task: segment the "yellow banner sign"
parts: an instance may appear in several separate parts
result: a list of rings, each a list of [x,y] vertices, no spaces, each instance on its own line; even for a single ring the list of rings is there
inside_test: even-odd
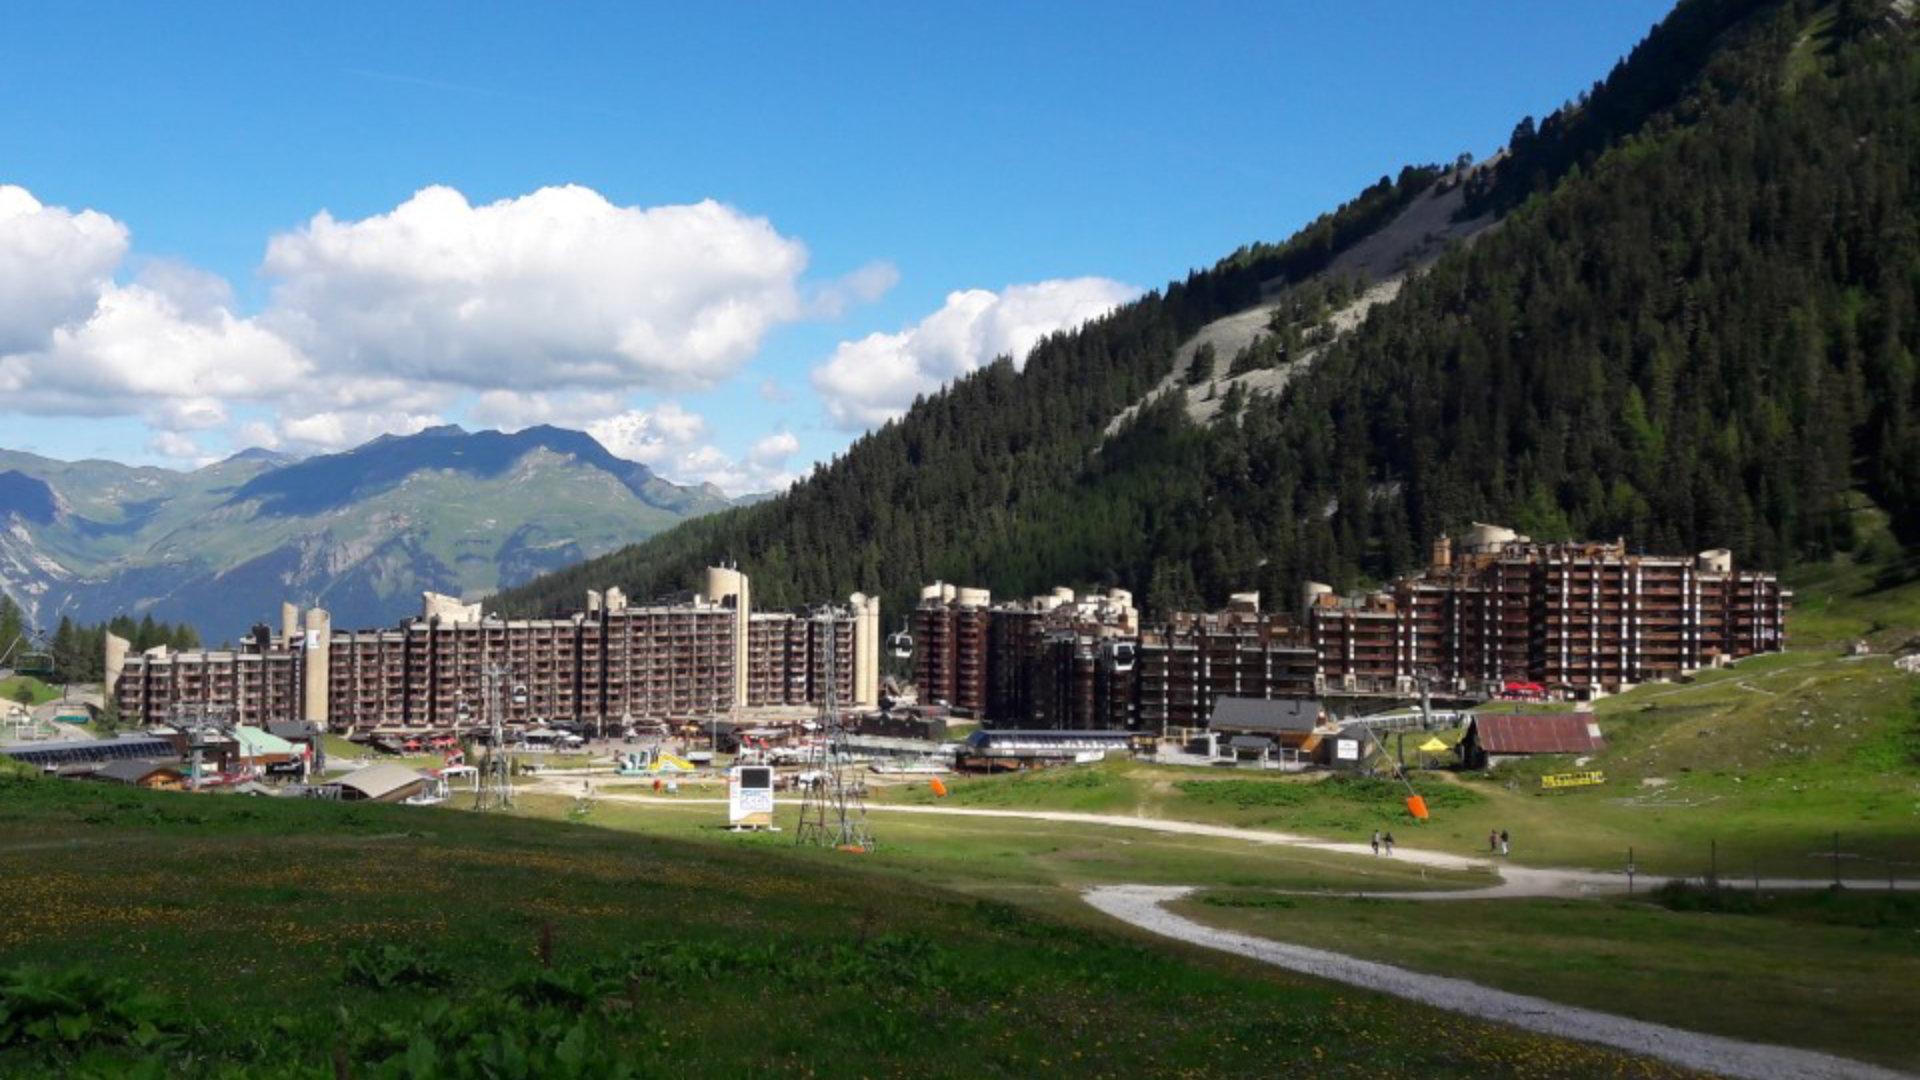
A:
[[[1597,785],[1605,783],[1605,777],[1603,771],[1589,771],[1542,775],[1540,783],[1543,788],[1564,788]]]

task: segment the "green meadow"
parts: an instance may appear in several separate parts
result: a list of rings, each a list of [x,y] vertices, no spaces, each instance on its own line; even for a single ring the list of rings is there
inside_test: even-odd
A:
[[[740,837],[718,830],[715,806],[628,818],[605,802],[579,815],[568,800],[527,798],[517,814],[143,792],[8,773],[0,787],[0,1076],[543,1077],[706,1075],[1027,1076],[1060,1069],[1087,1076],[1512,1076],[1671,1075],[1671,1070],[1607,1051],[1533,1036],[1299,978],[1102,924],[1062,903],[1069,876],[1127,878],[1152,866],[1225,884],[1298,885],[1339,880],[1335,863],[1152,849],[1130,867],[1121,843],[1083,836],[962,835],[947,854],[938,835],[887,824],[876,855],[794,850],[783,837]],[[961,877],[988,884],[972,892],[945,887]]]

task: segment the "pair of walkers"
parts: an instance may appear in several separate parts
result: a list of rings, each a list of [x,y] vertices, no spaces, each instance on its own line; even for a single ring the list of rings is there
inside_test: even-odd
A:
[[[1384,832],[1376,830],[1372,833],[1371,846],[1375,855],[1380,855],[1383,849],[1387,856],[1392,856],[1395,841],[1391,832]]]
[[[1510,856],[1510,834],[1505,830],[1490,830],[1489,835],[1489,854],[1497,854],[1501,856]]]

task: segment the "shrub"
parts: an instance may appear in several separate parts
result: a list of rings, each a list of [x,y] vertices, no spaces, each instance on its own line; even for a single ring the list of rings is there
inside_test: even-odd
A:
[[[1298,905],[1293,898],[1275,895],[1206,893],[1201,898],[1201,902],[1215,907],[1261,909],[1291,909]]]
[[[472,1077],[615,1078],[636,1075],[636,1066],[618,1042],[605,1036],[605,1023],[599,1015],[552,1006],[531,1007],[498,992],[455,1003],[442,999],[431,1001],[414,1017],[360,1025],[342,1013],[341,1029],[354,1032],[348,1054],[354,1076],[463,1079]]]
[[[1764,914],[1771,908],[1768,898],[1752,891],[1674,879],[1659,886],[1650,893],[1655,903],[1675,912],[1705,912],[1729,914]]]
[[[422,988],[437,988],[449,985],[452,981],[450,972],[444,963],[414,945],[388,943],[375,943],[353,947],[346,952],[341,981],[346,985],[386,990],[403,987]]]
[[[1375,777],[1338,775],[1317,782],[1241,779],[1180,781],[1175,787],[1195,802],[1246,808],[1291,807],[1332,804],[1348,808],[1377,809],[1398,815],[1404,807],[1405,789],[1398,782]],[[1420,790],[1430,807],[1450,809],[1474,805],[1484,800],[1482,794],[1450,784],[1434,784]]]
[[[103,977],[85,968],[56,970],[22,965],[0,974],[0,1048],[35,1047],[68,1051],[99,1047],[131,1047],[150,1052],[178,1042],[183,1035],[158,997],[136,990],[126,979]]]

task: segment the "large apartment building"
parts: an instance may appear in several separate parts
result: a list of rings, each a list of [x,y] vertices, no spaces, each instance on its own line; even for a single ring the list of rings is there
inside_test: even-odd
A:
[[[819,705],[832,685],[837,704],[870,708],[878,703],[879,601],[859,594],[834,612],[758,613],[751,611],[748,578],[733,568],[710,569],[703,592],[641,606],[630,605],[618,589],[588,593],[585,610],[558,619],[504,619],[446,597],[427,594],[421,616],[393,628],[335,632],[325,611],[310,609],[302,619],[292,605],[283,605],[280,634],[259,626],[237,649],[172,653],[162,648],[131,656],[122,639],[108,637],[106,661],[107,691],[124,716],[137,723],[170,722],[207,714],[251,725],[294,718],[322,722],[335,731],[458,729],[486,722],[488,670],[504,670],[498,704],[507,723],[561,722],[618,723],[626,719],[707,717],[751,707]]]
[[[1305,620],[1319,663],[1321,686],[1327,691],[1406,693],[1423,680],[1442,691],[1472,695],[1497,692],[1508,683],[1534,683],[1551,696],[1590,697],[1783,648],[1790,594],[1771,573],[1734,570],[1730,552],[1715,549],[1692,557],[1635,554],[1620,542],[1540,543],[1500,526],[1475,525],[1460,537],[1436,540],[1428,566],[1375,592],[1342,598],[1323,585],[1306,585]]]
[[[922,702],[941,703],[975,714],[985,710],[988,692],[987,661],[993,600],[987,589],[963,588],[937,582],[922,589],[920,602],[912,616],[912,633],[915,640],[915,678]]]
[[[1314,691],[1314,659],[1297,627],[1286,616],[1260,612],[1257,594],[1240,594],[1225,613],[1174,613],[1166,622],[1143,629],[1130,593],[1119,589],[1079,596],[1064,588],[1023,601],[993,604],[987,591],[937,584],[926,587],[914,616],[917,685],[922,702],[949,704],[995,723],[1037,728],[1153,730],[1201,726],[1219,695],[1262,697],[1310,696]]]
[[[1156,731],[1204,727],[1217,699],[1223,696],[1260,699],[1313,697],[1316,691],[1317,658],[1297,624],[1285,614],[1261,611],[1258,593],[1243,593],[1232,597],[1226,610],[1215,613],[1173,613],[1141,634],[1136,682],[1140,727]]]
[[[1428,567],[1374,592],[1341,598],[1325,585],[1307,584],[1300,615],[1261,611],[1259,594],[1237,594],[1220,613],[1168,613],[1145,627],[1124,590],[1079,597],[1064,588],[1028,601],[994,604],[987,590],[928,585],[914,614],[917,684],[922,702],[949,704],[996,724],[1043,728],[1119,728],[1160,732],[1205,726],[1218,698],[1303,698],[1323,695],[1410,696],[1423,687],[1445,695],[1490,696],[1522,682],[1551,697],[1585,698],[1783,648],[1785,617],[1791,596],[1770,573],[1735,570],[1726,550],[1685,557],[1632,554],[1622,542],[1543,544],[1498,526],[1475,525],[1460,537],[1436,540]]]

